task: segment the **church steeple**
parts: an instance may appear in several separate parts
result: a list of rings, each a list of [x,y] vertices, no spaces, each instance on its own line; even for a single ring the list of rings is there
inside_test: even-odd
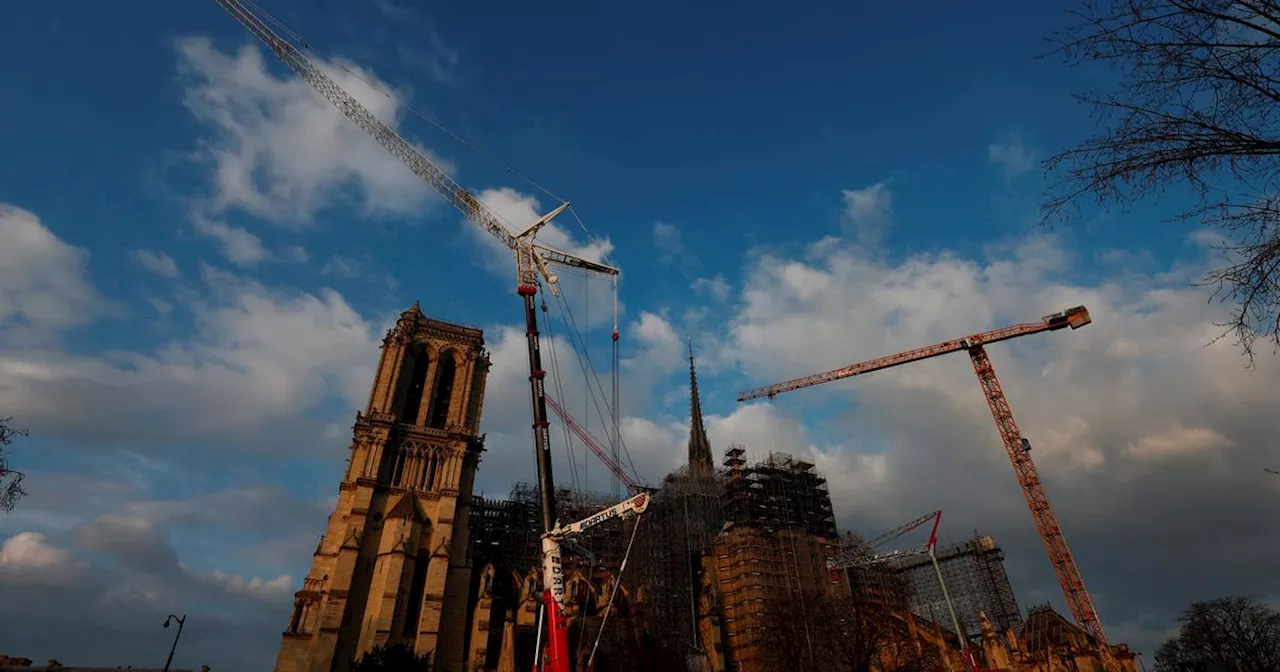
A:
[[[714,470],[714,465],[710,443],[705,430],[697,384],[697,378],[691,338],[688,343],[691,412],[690,421],[690,434],[688,444],[688,463],[691,474],[704,475],[710,475]]]

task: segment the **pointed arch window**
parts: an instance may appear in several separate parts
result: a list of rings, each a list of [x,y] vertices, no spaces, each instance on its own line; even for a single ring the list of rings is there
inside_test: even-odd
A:
[[[401,402],[398,422],[417,425],[418,415],[425,388],[429,362],[429,357],[424,347],[419,345],[406,354],[405,370],[409,372],[409,377],[406,384]]]
[[[441,354],[437,369],[431,406],[429,410],[426,423],[429,427],[443,429],[447,421],[455,379],[456,369],[455,352],[446,352]]]
[[[408,637],[416,635],[418,628],[418,624],[425,595],[425,584],[430,556],[424,543],[413,561],[413,569],[405,617],[403,625],[402,635]]]

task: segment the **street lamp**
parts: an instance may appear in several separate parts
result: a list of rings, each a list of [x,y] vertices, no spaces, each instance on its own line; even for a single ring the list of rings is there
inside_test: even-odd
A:
[[[171,620],[176,621],[178,626],[174,641],[164,667],[164,672],[169,672],[173,656],[185,622],[186,615],[179,617],[170,613],[163,624],[163,628],[168,628]]]

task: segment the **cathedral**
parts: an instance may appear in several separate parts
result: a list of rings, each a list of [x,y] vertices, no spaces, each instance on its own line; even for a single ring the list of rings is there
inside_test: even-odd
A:
[[[345,672],[356,658],[379,644],[404,643],[422,654],[432,651],[436,669],[463,670],[467,658],[464,644],[472,570],[468,558],[468,530],[473,484],[484,442],[478,431],[489,359],[480,330],[426,318],[416,302],[386,335],[366,409],[356,415],[348,463],[339,488],[339,498],[293,606],[275,666],[276,672]]]

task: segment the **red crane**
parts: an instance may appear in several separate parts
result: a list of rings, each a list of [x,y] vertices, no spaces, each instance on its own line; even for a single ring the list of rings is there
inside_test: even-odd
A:
[[[526,332],[533,433],[543,532],[543,598],[548,617],[547,669],[551,672],[569,672],[567,620],[564,613],[565,595],[558,536],[547,536],[557,529],[556,505],[544,380],[546,373],[542,366],[535,296],[543,288],[554,295],[560,295],[552,263],[615,278],[620,273],[617,268],[560,251],[536,240],[537,233],[570,205],[566,201],[521,232],[512,232],[499,216],[475,198],[432,159],[382,121],[334,81],[325,71],[302,51],[306,44],[292,31],[258,7],[254,0],[215,0],[218,4],[272,51],[281,61],[347,118],[366,132],[476,226],[510,249],[516,263],[516,292],[522,299]],[[614,329],[615,359],[618,332]]]
[[[614,459],[601,447],[600,442],[590,434],[553,398],[549,395],[545,395],[547,406],[560,417],[565,424],[610,470],[614,475],[634,493],[654,491],[653,489],[641,484],[624,469],[619,462]]]
[[[987,344],[1043,332],[1054,331],[1069,327],[1074,330],[1092,322],[1084,305],[1043,317],[1039,323],[1025,323],[976,334],[848,366],[843,368],[751,390],[739,395],[738,402],[764,397],[773,398],[778,394],[922,360],[962,350],[968,352],[1012,465],[1071,611],[1078,625],[1095,638],[1105,651],[1107,640],[1097,612],[1049,502],[1042,482],[1029,454],[1030,445],[1021,435],[985,349]]]

